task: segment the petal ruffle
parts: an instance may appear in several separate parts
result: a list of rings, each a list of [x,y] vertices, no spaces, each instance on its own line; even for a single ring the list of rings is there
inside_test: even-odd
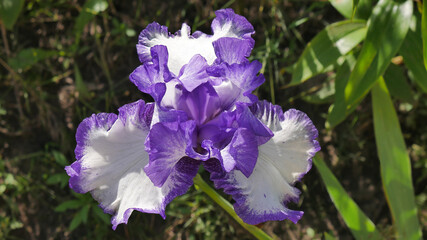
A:
[[[178,76],[182,66],[188,63],[193,56],[199,54],[207,60],[208,64],[212,64],[216,58],[215,52],[212,43],[222,37],[235,38],[247,40],[250,47],[253,48],[254,42],[251,36],[254,32],[253,26],[243,17],[236,14],[230,9],[224,9],[214,12],[218,16],[212,21],[212,26],[213,35],[204,34],[200,32],[195,32],[192,36],[190,33],[191,29],[187,24],[183,24],[181,30],[172,35],[168,32],[168,28],[157,23],[153,23],[149,25],[143,30],[139,36],[137,47],[137,51],[141,62],[144,63],[151,61],[150,48],[157,45],[162,45],[166,46],[169,52],[169,57],[168,66],[171,72]]]
[[[274,135],[269,141],[258,148],[259,152],[259,156],[255,167],[252,174],[248,177],[244,176],[241,171],[234,170],[228,173],[222,169],[221,164],[216,160],[210,160],[205,163],[205,168],[211,172],[211,178],[214,182],[217,188],[223,188],[226,193],[232,195],[236,202],[234,205],[236,213],[247,223],[252,224],[256,224],[271,220],[280,220],[289,219],[296,223],[301,217],[304,212],[290,210],[285,206],[289,201],[298,201],[299,191],[291,185],[296,181],[300,179],[311,167],[311,159],[320,148],[315,138],[317,137],[317,131],[309,118],[302,112],[292,109],[283,114],[280,108],[265,101],[254,104],[251,109],[255,115],[265,124],[273,130]]]
[[[145,104],[142,100],[119,108],[119,116],[112,114],[103,114],[93,115],[82,122],[79,126],[77,132],[76,162],[66,168],[67,173],[70,177],[70,187],[78,193],[91,192],[93,198],[98,201],[105,212],[113,215],[112,220],[113,230],[121,223],[126,223],[133,210],[149,213],[156,213],[165,217],[165,208],[168,203],[177,196],[184,194],[192,184],[192,179],[197,172],[198,165],[196,161],[187,158],[177,163],[169,177],[161,188],[155,186],[145,173],[143,168],[148,164],[148,154],[144,149],[144,143],[149,130],[154,106],[153,104]]]
[[[182,158],[187,157],[195,158],[199,160],[206,160],[206,157],[195,152],[193,148],[195,144],[195,122],[190,120],[182,123],[178,122],[159,122],[152,127],[145,143],[147,151],[149,155],[149,164],[144,169],[147,175],[156,187],[162,187],[165,183],[170,175],[174,170],[176,165]]]
[[[168,51],[166,47],[160,45],[154,47],[150,49],[152,58],[152,62],[147,63],[136,68],[130,75],[130,81],[136,85],[140,91],[149,94],[153,97],[156,102],[160,102],[165,94],[167,90],[166,83],[170,81],[173,77],[169,70],[167,65],[168,59]]]

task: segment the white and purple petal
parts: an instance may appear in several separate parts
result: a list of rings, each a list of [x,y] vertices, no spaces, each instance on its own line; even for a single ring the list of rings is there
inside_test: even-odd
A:
[[[280,108],[265,101],[254,105],[251,109],[256,116],[273,131],[274,135],[269,141],[258,147],[259,155],[256,165],[251,175],[247,177],[240,171],[234,170],[227,173],[217,160],[210,160],[204,163],[206,169],[211,173],[211,177],[217,188],[223,188],[226,193],[232,195],[235,202],[234,207],[236,212],[246,223],[255,224],[271,220],[280,220],[289,219],[296,223],[302,216],[303,212],[291,210],[286,207],[287,202],[296,202],[299,197],[299,190],[293,187],[294,182],[300,179],[311,167],[311,160],[315,153],[320,150],[319,144],[315,139],[317,135],[317,131],[309,118],[302,112],[292,109],[283,114]]]
[[[175,76],[169,71],[167,64],[168,60],[168,51],[166,47],[160,45],[154,47],[150,49],[152,58],[152,62],[149,62],[136,68],[130,75],[130,81],[136,85],[140,91],[149,94],[153,97],[156,102],[160,102],[165,94],[167,90],[166,84]]]
[[[247,41],[252,50],[255,41],[250,37],[254,32],[252,25],[243,17],[236,14],[230,9],[223,9],[215,12],[217,16],[212,22],[212,26],[213,35],[204,34],[200,32],[195,32],[192,36],[190,33],[191,29],[187,24],[183,24],[181,30],[173,35],[169,33],[167,27],[159,25],[158,23],[153,23],[147,26],[140,34],[137,46],[137,51],[141,62],[144,63],[151,61],[150,48],[157,45],[163,45],[167,47],[169,54],[168,66],[171,72],[178,75],[182,67],[189,62],[192,57],[198,54],[204,57],[209,65],[213,63],[217,57],[213,47],[213,42],[224,37],[241,39]]]
[[[150,127],[154,104],[145,104],[142,100],[119,108],[119,116],[112,114],[95,114],[85,120],[79,125],[76,136],[77,140],[76,155],[77,161],[65,168],[70,178],[70,187],[77,192],[82,193],[90,192],[99,203],[105,212],[113,215],[112,220],[113,230],[121,223],[126,223],[133,210],[149,213],[156,213],[165,217],[165,208],[168,203],[177,196],[184,194],[192,184],[192,178],[196,175],[199,163],[194,160],[187,158],[183,159],[176,164],[169,177],[161,188],[155,186],[143,170],[148,163],[150,158],[144,148],[144,144]]]
[[[149,133],[145,144],[149,157],[149,163],[144,169],[146,173],[156,187],[162,187],[168,179],[170,175],[175,169],[176,164],[182,159],[186,157],[190,157],[194,159],[202,160],[206,160],[207,156],[196,153],[194,149],[196,142],[195,140],[196,136],[194,131],[196,126],[194,121],[190,120],[185,122],[160,122],[152,126]]]

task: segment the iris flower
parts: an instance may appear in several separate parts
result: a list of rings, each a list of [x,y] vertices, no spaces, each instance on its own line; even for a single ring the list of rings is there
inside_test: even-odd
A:
[[[302,216],[303,212],[288,209],[285,204],[297,201],[300,192],[292,185],[311,169],[311,159],[320,148],[316,140],[318,133],[311,120],[303,112],[293,109],[283,112],[281,108],[266,101],[260,101],[252,92],[264,82],[264,76],[258,73],[262,66],[258,61],[249,62],[248,58],[255,43],[251,36],[254,32],[253,26],[243,17],[234,13],[231,9],[218,10],[211,26],[213,34],[209,35],[198,31],[191,34],[190,27],[185,23],[176,34],[169,34],[168,28],[155,22],[150,24],[140,33],[137,48],[137,53],[142,64],[131,73],[130,79],[142,92],[150,94],[156,102],[147,104],[142,100],[122,106],[118,111],[118,115],[111,113],[94,114],[82,121],[77,130],[76,136],[77,144],[75,151],[76,161],[65,169],[70,177],[69,186],[78,193],[90,192],[105,212],[113,215],[111,222],[114,230],[120,223],[127,223],[129,217],[134,210],[142,212],[159,214],[165,219],[165,206],[176,197],[185,193],[191,186],[201,163],[208,172],[215,186],[233,197],[235,212],[248,224],[256,224],[267,221],[289,219],[296,223]]]

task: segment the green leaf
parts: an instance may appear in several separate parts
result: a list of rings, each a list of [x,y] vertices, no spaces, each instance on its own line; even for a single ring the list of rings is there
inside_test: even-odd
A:
[[[391,60],[396,54],[404,40],[409,28],[413,7],[412,0],[408,0],[402,3],[391,1],[393,0],[381,0],[375,7],[369,22],[368,30],[365,42],[359,55],[355,66],[351,74],[347,85],[345,91],[347,111],[351,111],[366,95],[375,83],[378,78],[383,75]]]
[[[423,1],[423,5],[422,22],[421,27],[422,31],[423,49],[424,63],[426,70],[427,68],[427,15],[427,2],[425,1]]]
[[[346,118],[346,113],[345,90],[351,71],[354,66],[356,61],[353,55],[348,55],[343,63],[339,68],[336,75],[335,82],[335,90],[334,103],[331,107],[327,119],[326,124],[326,128],[332,128],[342,121]]]
[[[56,173],[58,174],[51,175],[46,181],[46,183],[51,185],[56,184],[60,184],[61,188],[63,188],[65,186],[69,179],[68,175],[64,173]]]
[[[24,0],[1,0],[0,3],[0,19],[8,30],[12,29],[18,17],[20,12],[22,9],[24,2]]]
[[[89,90],[84,82],[77,64],[74,64],[74,71],[76,86],[76,91],[77,91],[79,95],[78,95],[80,99],[88,99],[90,96]]]
[[[417,215],[417,209],[415,203],[414,191],[412,183],[411,165],[407,150],[401,130],[398,118],[384,81],[381,77],[378,83],[372,88],[372,98],[375,136],[378,154],[380,161],[381,175],[386,198],[391,212],[397,235],[397,239],[421,239],[421,231]]]
[[[327,81],[321,86],[320,90],[317,91],[309,95],[305,96],[302,98],[303,100],[313,104],[321,104],[330,103],[333,101],[335,92],[335,82],[331,81]]]
[[[317,35],[307,46],[300,57],[291,70],[292,74],[292,82],[288,85],[294,85],[299,84],[316,75],[324,72],[328,67],[337,62],[338,58],[346,54],[364,39],[366,32],[366,23],[360,19],[356,21],[344,21],[332,24],[328,26]]]
[[[384,76],[386,83],[387,87],[389,90],[391,95],[396,98],[402,100],[406,102],[413,102],[413,93],[410,86],[407,81],[403,68],[393,64],[390,64]]]
[[[406,66],[410,72],[413,80],[420,86],[423,91],[427,93],[427,72],[424,66],[423,61],[423,55],[420,50],[422,47],[422,43],[421,32],[419,23],[415,29],[409,31],[404,42],[403,43],[401,48],[399,51],[403,58]]]
[[[61,166],[65,166],[68,165],[68,161],[67,161],[65,156],[60,152],[56,151],[52,151],[52,154],[56,162],[57,163]]]
[[[81,207],[84,203],[83,201],[79,200],[71,200],[64,202],[55,208],[54,211],[59,212],[63,212],[69,209],[75,209]]]
[[[76,36],[76,45],[80,41],[80,37],[82,33],[85,26],[99,13],[105,11],[108,7],[108,2],[105,0],[89,0],[87,1],[86,1],[82,8],[78,17],[77,17],[74,29]]]
[[[350,19],[351,18],[352,18],[354,2],[356,0],[329,0],[329,1],[334,8],[342,15],[346,18]]]
[[[100,219],[106,224],[110,224],[110,218],[111,216],[105,213],[101,210],[102,209],[98,207],[94,207],[93,206],[92,211],[96,217],[97,216]]]
[[[354,201],[350,197],[330,170],[324,162],[320,157],[315,157],[313,161],[316,167],[319,172],[329,194],[335,206],[343,218],[346,224],[349,228],[356,239],[383,239],[373,223],[364,213]]]
[[[69,229],[71,231],[72,231],[76,228],[82,223],[86,223],[87,222],[89,207],[90,209],[90,205],[86,205],[75,215],[70,224]]]
[[[18,70],[20,69],[25,70],[29,68],[33,65],[42,60],[58,55],[57,51],[50,50],[46,50],[34,48],[26,48],[28,49],[24,49],[17,54],[18,55],[13,58],[9,59],[9,64],[14,70]]]

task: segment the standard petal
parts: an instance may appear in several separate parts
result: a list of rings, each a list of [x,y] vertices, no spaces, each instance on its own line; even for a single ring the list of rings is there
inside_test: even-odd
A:
[[[144,149],[144,143],[149,130],[154,105],[140,101],[120,107],[118,117],[114,114],[103,114],[93,115],[82,122],[77,131],[77,146],[75,150],[77,161],[65,168],[70,178],[70,187],[80,193],[91,192],[92,196],[98,201],[105,212],[113,215],[112,220],[113,230],[121,223],[126,223],[133,210],[149,213],[156,213],[165,217],[164,211],[167,204],[175,197],[185,193],[192,184],[192,179],[197,172],[198,163],[190,159],[185,159],[176,165],[170,176],[161,188],[155,187],[143,170],[144,166],[148,164],[148,154]]]
[[[137,47],[137,51],[141,62],[144,63],[151,61],[149,53],[150,48],[157,45],[163,45],[167,47],[169,54],[168,66],[171,72],[178,75],[182,67],[189,62],[192,57],[198,54],[204,57],[209,65],[213,63],[216,58],[215,52],[212,43],[220,38],[225,37],[243,39],[248,41],[252,49],[255,41],[250,37],[254,32],[252,25],[243,17],[236,14],[230,9],[223,9],[216,12],[217,17],[213,20],[212,25],[213,35],[204,34],[200,32],[196,32],[192,35],[190,34],[191,30],[187,24],[183,24],[181,30],[174,34],[168,33],[168,28],[157,23],[153,23],[149,25],[143,30],[139,36]]]
[[[207,74],[206,70],[209,65],[207,63],[206,59],[202,56],[198,54],[196,55],[195,55],[190,59],[189,63],[183,66],[178,77],[179,80],[187,91],[191,92],[200,85],[208,81],[210,76]]]
[[[185,111],[191,119],[195,120],[198,126],[212,119],[222,110],[220,106],[220,100],[217,94],[212,86],[208,83],[204,83],[199,86],[191,92],[184,91],[182,95],[177,102],[177,109]]]
[[[248,62],[247,57],[249,57],[253,46],[251,45],[249,41],[241,39],[235,38],[224,37],[219,39],[212,43],[218,60],[214,61],[218,64],[224,62],[228,64],[238,63],[239,64],[243,62]]]
[[[280,220],[289,219],[296,223],[301,217],[304,212],[290,210],[285,206],[289,201],[297,202],[299,195],[299,190],[293,187],[293,183],[301,178],[311,168],[311,160],[315,153],[320,150],[318,143],[315,139],[317,136],[317,131],[309,118],[302,112],[292,109],[283,114],[279,108],[267,102],[260,102],[252,107],[253,112],[263,123],[272,128],[274,135],[269,141],[258,148],[259,154],[256,165],[252,173],[249,177],[244,176],[241,171],[234,170],[228,173],[222,169],[221,164],[216,160],[211,160],[205,163],[205,168],[211,172],[211,178],[214,182],[216,187],[223,188],[225,192],[233,196],[236,202],[234,206],[236,212],[246,223],[255,224],[271,220]]]
[[[234,110],[235,103],[241,102],[242,103],[255,103],[258,99],[255,95],[251,94],[256,88],[262,84],[265,80],[264,76],[262,74],[258,74],[263,65],[257,61],[251,62],[244,62],[240,64],[232,64],[230,65],[223,63],[219,65],[214,65],[207,68],[208,74],[219,79],[222,79],[222,82],[213,86],[220,98],[222,108],[226,110]]]
[[[195,152],[193,148],[196,143],[195,140],[195,125],[194,121],[187,121],[182,123],[178,122],[159,122],[152,127],[145,143],[147,151],[149,155],[149,164],[144,169],[147,175],[151,180],[155,186],[162,187],[168,179],[169,175],[173,172],[177,163],[186,156],[200,160],[205,160],[207,157],[201,155]]]
[[[156,102],[160,102],[167,90],[166,84],[172,79],[174,75],[170,73],[167,65],[168,59],[168,49],[164,46],[159,45],[152,48],[151,49],[152,62],[142,65],[135,69],[130,75],[130,81],[136,85],[140,91],[149,94],[153,97]]]

